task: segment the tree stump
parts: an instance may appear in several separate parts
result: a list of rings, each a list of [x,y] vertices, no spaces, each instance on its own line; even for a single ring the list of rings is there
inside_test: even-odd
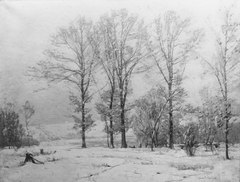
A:
[[[28,152],[26,152],[26,156],[23,164],[24,166],[27,162],[31,162],[35,164],[44,164],[44,162],[42,162],[34,158],[32,153]]]

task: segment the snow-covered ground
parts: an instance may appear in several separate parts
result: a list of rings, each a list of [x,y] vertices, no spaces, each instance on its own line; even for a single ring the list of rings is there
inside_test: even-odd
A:
[[[17,151],[6,149],[0,151],[0,182],[76,182],[88,181],[105,182],[168,182],[172,181],[207,182],[240,182],[240,151],[239,146],[231,147],[230,152],[231,160],[224,160],[224,148],[219,149],[218,154],[213,154],[203,148],[198,148],[195,157],[188,157],[183,150],[179,149],[171,150],[167,148],[156,149],[152,152],[146,148],[110,149],[102,147],[96,147],[105,140],[100,140],[93,138],[88,140],[89,148],[83,150],[80,146],[79,140],[60,140],[52,142],[42,142],[40,146],[22,149]],[[44,164],[36,164],[28,163],[23,166],[19,166],[20,162],[24,160],[24,155],[26,150],[30,150],[38,160],[45,162]],[[39,155],[40,149],[44,149],[47,155]]]

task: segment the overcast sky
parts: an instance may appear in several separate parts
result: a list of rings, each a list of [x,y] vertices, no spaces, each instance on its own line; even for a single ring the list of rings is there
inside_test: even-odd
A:
[[[161,13],[170,10],[174,10],[184,17],[189,16],[192,18],[193,26],[208,29],[207,22],[211,22],[215,26],[220,22],[219,15],[219,11],[229,6],[234,3],[235,8],[239,10],[239,1],[201,0],[160,0],[156,1],[146,0],[140,0],[136,1],[128,0],[104,1],[100,0],[90,1],[78,1],[0,1],[0,15],[1,19],[0,24],[0,89],[1,98],[4,94],[9,100],[13,100],[22,104],[28,99],[33,102],[39,104],[38,109],[43,116],[47,112],[51,112],[53,121],[56,114],[56,108],[64,104],[68,100],[66,92],[61,95],[62,99],[58,99],[61,90],[65,92],[64,88],[52,88],[50,91],[34,92],[43,85],[36,82],[29,81],[23,74],[29,66],[33,66],[39,61],[45,58],[42,52],[50,47],[50,35],[54,34],[59,26],[66,26],[80,15],[94,20],[98,20],[99,16],[107,12],[124,8],[128,9],[130,13],[137,13],[140,18],[144,18],[146,23],[149,23]],[[188,76],[184,86],[188,89],[191,100],[199,102],[198,90],[208,81],[202,75],[203,70],[199,62],[193,61],[188,64],[186,72]],[[147,85],[142,79],[135,78],[137,82],[133,83],[136,95],[141,95],[145,92]],[[211,36],[207,35],[205,39],[205,49],[207,55],[214,48],[209,44]],[[54,103],[49,101],[48,97],[53,97]],[[51,109],[45,107],[51,104]],[[60,109],[64,110],[61,106]]]

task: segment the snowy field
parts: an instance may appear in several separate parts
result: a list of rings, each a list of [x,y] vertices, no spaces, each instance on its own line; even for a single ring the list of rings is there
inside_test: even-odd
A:
[[[106,139],[100,139],[92,138],[87,140],[89,149],[82,149],[79,140],[60,140],[49,142],[42,142],[40,146],[22,149],[17,151],[6,149],[0,151],[0,182],[83,182],[87,181],[100,182],[168,182],[172,181],[195,182],[240,182],[240,151],[239,146],[231,147],[230,152],[231,160],[224,160],[224,150],[223,146],[214,154],[210,151],[205,151],[205,149],[200,147],[197,151],[195,157],[188,157],[183,150],[176,147],[174,151],[167,148],[155,149],[154,153],[147,148],[133,148],[123,149],[119,148],[113,149],[99,147]],[[44,164],[34,164],[29,162],[23,166],[18,166],[24,160],[25,150],[31,151],[38,160],[45,162]],[[45,155],[40,155],[40,149],[44,149]]]

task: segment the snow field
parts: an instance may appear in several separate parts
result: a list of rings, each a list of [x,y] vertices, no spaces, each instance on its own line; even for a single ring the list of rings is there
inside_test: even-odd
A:
[[[229,161],[224,159],[224,148],[221,148],[216,155],[202,148],[198,150],[195,157],[188,157],[184,151],[180,149],[171,150],[167,148],[156,149],[152,152],[146,148],[136,148],[120,149],[122,148],[111,149],[100,147],[92,147],[85,149],[80,148],[80,145],[74,140],[61,140],[56,145],[56,141],[52,142],[46,142],[37,147],[21,149],[17,151],[6,149],[0,151],[0,163],[1,175],[0,182],[15,182],[19,181],[26,182],[30,182],[34,181],[39,182],[76,182],[94,181],[101,182],[121,182],[125,181],[134,182],[156,182],[180,181],[213,182],[239,182],[240,178],[239,174],[240,165],[239,161],[240,157],[240,151],[238,146],[230,149],[230,155],[233,159]],[[41,161],[45,162],[45,165],[28,163],[20,168],[19,163],[24,160],[25,150],[29,150],[35,154],[35,158]],[[47,155],[39,155],[40,148],[43,148]]]

